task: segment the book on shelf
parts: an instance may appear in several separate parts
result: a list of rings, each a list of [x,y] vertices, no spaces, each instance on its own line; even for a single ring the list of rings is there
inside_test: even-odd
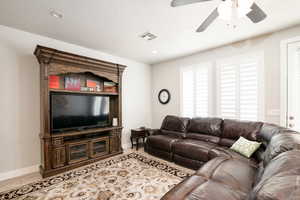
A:
[[[50,75],[48,79],[49,81],[49,88],[52,89],[59,89],[60,87],[60,77],[55,75]]]
[[[113,82],[109,82],[105,81],[104,84],[104,91],[106,92],[110,92],[117,93],[118,92],[117,85],[117,84]]]
[[[99,81],[91,80],[87,80],[86,82],[86,86],[90,88],[93,88],[100,87],[100,82]]]

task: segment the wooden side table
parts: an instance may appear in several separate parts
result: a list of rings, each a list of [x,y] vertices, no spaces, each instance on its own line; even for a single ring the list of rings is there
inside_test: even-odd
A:
[[[143,128],[138,128],[140,129],[132,129],[131,131],[131,135],[130,140],[131,138],[132,149],[134,145],[133,142],[133,140],[136,140],[136,150],[138,150],[139,140],[139,139],[143,139],[143,144],[145,144],[145,139],[148,135],[148,130]]]

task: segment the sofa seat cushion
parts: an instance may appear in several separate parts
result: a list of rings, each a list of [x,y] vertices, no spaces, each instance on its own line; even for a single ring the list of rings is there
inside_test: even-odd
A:
[[[175,163],[179,165],[183,166],[190,169],[197,170],[202,166],[204,166],[202,165],[206,163],[203,161],[191,159],[177,154],[174,154],[173,157],[174,164]]]
[[[228,158],[222,157],[218,157],[212,160],[211,160],[201,167],[196,173],[196,175],[202,176],[217,182],[223,183],[223,184],[240,191],[247,193],[252,189],[253,184],[255,180],[255,175],[257,171],[256,167],[248,164],[248,163],[235,159]]]
[[[175,155],[176,154],[195,160],[204,161],[208,161],[208,152],[217,145],[212,143],[197,140],[187,139],[183,139],[185,140],[180,140],[174,143],[173,147],[173,151]]]
[[[247,194],[237,189],[231,187],[222,183],[204,177],[202,176],[194,175],[177,185],[160,199],[163,200],[218,200],[222,199],[235,200],[245,200]]]
[[[221,138],[219,142],[220,147],[221,146],[230,147],[237,141],[232,139]]]
[[[223,199],[238,200],[246,200],[248,193],[252,190],[253,179],[256,169],[250,166],[245,163],[238,160],[230,159],[221,157],[212,160],[208,162],[192,176],[182,182],[176,186],[165,195],[162,200],[217,200]]]
[[[170,136],[168,135],[153,135],[148,137],[146,142],[148,147],[149,145],[151,148],[155,148],[169,152],[171,152],[173,143],[179,140],[179,138]]]
[[[208,135],[196,133],[187,133],[186,136],[187,139],[191,139],[203,141],[217,144],[219,143],[220,139],[219,137]]]
[[[255,159],[251,158],[250,159],[245,157],[238,153],[226,147],[223,147],[219,146],[214,148],[209,151],[209,160],[213,159],[217,157],[222,157],[235,159],[248,163],[248,164],[253,166],[257,166],[257,161],[256,163]]]

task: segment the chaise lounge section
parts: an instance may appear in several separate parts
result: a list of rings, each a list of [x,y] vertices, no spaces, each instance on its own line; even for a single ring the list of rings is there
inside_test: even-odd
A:
[[[300,134],[288,129],[274,125],[260,122],[247,122],[215,118],[200,118],[190,119],[173,116],[167,116],[164,120],[161,129],[156,131],[155,134],[149,137],[146,143],[145,150],[151,154],[164,158],[161,153],[168,156],[168,160],[192,169],[197,169],[196,173],[176,186],[161,199],[166,200],[235,200],[277,200],[300,199]],[[262,143],[260,149],[249,159],[235,152],[230,149],[231,145],[241,136],[249,140],[258,141]],[[172,135],[173,131],[166,134],[165,129],[170,129],[176,122],[180,124],[174,130],[176,134]],[[169,138],[169,144],[164,139],[164,143],[155,144],[162,138]],[[168,144],[168,149],[162,146]]]

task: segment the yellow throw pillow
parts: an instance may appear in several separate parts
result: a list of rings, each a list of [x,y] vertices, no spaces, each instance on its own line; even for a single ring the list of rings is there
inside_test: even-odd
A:
[[[239,153],[244,156],[248,158],[250,158],[253,153],[260,147],[261,143],[260,143],[253,141],[248,140],[242,137],[241,137],[229,148],[232,150]]]

